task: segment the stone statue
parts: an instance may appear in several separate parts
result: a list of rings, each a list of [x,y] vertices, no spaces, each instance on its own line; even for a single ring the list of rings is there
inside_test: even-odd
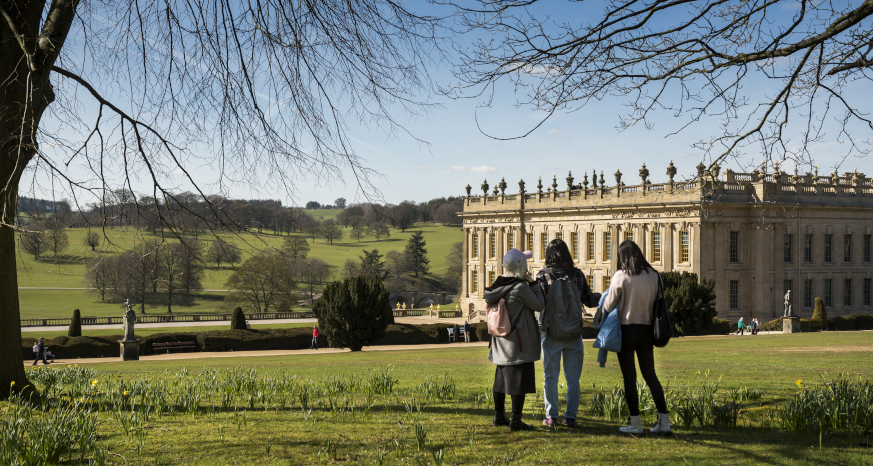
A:
[[[123,321],[124,341],[132,341],[136,340],[134,332],[134,328],[135,324],[136,316],[129,303],[129,298],[125,303],[125,312],[123,317]]]
[[[795,317],[792,308],[790,297],[791,290],[788,290],[784,297],[784,312],[783,317]]]

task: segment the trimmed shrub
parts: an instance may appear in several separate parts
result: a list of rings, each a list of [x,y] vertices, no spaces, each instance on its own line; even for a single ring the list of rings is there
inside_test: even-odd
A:
[[[726,335],[731,333],[731,324],[729,320],[725,319],[721,319],[717,318],[713,318],[712,324],[710,326],[707,330],[698,333],[695,335]]]
[[[68,330],[68,337],[77,337],[81,336],[81,317],[79,309],[75,309],[72,316],[71,323]]]
[[[245,315],[241,307],[237,307],[232,311],[231,320],[231,329],[240,330],[246,330],[248,329]]]
[[[716,295],[714,289],[716,281],[704,279],[700,281],[695,273],[673,271],[660,274],[664,285],[664,294],[674,330],[677,336],[692,335],[708,330],[717,314],[715,307]]]
[[[853,314],[846,316],[836,316],[829,319],[829,329],[834,330],[873,330],[873,315],[865,314]]]
[[[122,334],[113,336],[89,337],[77,337],[61,336],[45,340],[45,346],[59,359],[91,358],[106,357],[118,357],[120,353],[120,348],[117,341],[123,338]],[[22,353],[25,360],[34,360],[32,348],[37,339],[32,337],[22,337]]]
[[[800,320],[801,332],[812,332],[821,330],[821,322],[810,319],[801,318]],[[766,331],[783,331],[783,318],[781,317],[759,326],[759,330]]]
[[[812,318],[813,321],[818,321],[820,324],[822,329],[828,329],[828,320],[826,308],[821,298],[815,298],[815,306]]]
[[[238,330],[220,330],[197,333],[197,346],[202,351],[248,351],[309,349],[312,339],[311,329],[306,327],[296,327],[298,328],[253,330],[244,331]],[[323,338],[319,337],[319,345],[321,346]]]
[[[313,304],[313,311],[318,320],[319,327],[327,339],[330,346],[336,348],[349,348],[353,351],[360,351],[363,346],[371,344],[384,338],[386,329],[393,317],[388,305],[389,291],[378,276],[355,276],[343,280],[334,282],[324,287],[322,297]]]

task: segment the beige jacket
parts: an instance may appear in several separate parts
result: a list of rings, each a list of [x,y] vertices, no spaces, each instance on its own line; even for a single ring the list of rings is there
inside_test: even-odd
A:
[[[653,321],[652,309],[658,290],[658,280],[659,274],[653,269],[649,269],[648,273],[644,272],[635,276],[626,274],[623,270],[616,272],[612,277],[608,295],[602,309],[613,309],[618,303],[620,321],[621,325],[637,324],[652,325]]]

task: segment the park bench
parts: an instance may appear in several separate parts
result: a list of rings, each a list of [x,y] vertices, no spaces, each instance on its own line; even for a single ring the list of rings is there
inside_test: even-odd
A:
[[[449,336],[449,343],[453,342],[460,341],[456,339],[454,335],[453,328],[449,327],[451,328],[447,328],[447,329]],[[464,327],[459,327],[459,333],[460,333],[459,337],[464,335],[465,331]]]
[[[192,351],[196,350],[196,345],[194,341],[184,341],[180,342],[153,343],[152,348],[157,352],[160,350],[166,350],[166,353],[169,354],[171,350],[176,349],[180,351],[186,350],[190,349]]]

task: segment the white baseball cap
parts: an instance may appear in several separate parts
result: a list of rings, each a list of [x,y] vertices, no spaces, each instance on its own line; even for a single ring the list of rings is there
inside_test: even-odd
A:
[[[532,252],[528,250],[523,252],[515,248],[512,248],[504,255],[503,260],[503,266],[508,269],[513,270],[518,270],[523,263],[527,260],[532,258]]]

